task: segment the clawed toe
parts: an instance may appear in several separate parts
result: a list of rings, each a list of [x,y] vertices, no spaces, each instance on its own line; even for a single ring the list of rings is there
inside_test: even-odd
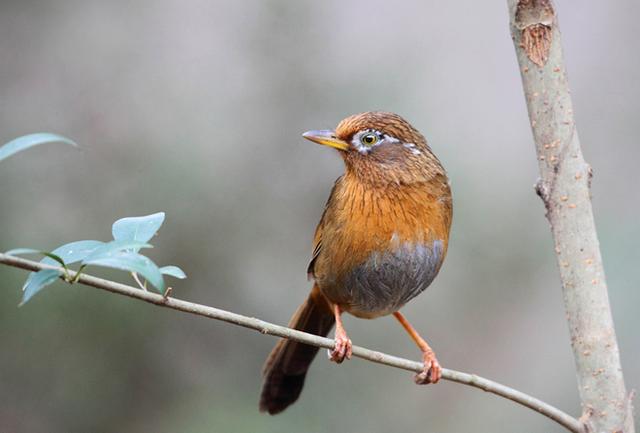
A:
[[[417,374],[414,378],[415,383],[420,385],[429,384],[434,384],[438,382],[441,378],[442,374],[442,369],[433,352],[423,354],[424,367],[422,372]]]
[[[348,337],[344,336],[336,336],[334,349],[329,352],[329,359],[334,362],[338,363],[342,363],[346,359],[350,359],[352,355],[352,342]]]

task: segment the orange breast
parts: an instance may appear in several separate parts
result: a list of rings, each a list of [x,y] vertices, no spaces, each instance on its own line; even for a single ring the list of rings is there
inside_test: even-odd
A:
[[[414,295],[412,291],[420,291],[429,284],[438,271],[446,252],[451,221],[451,194],[445,178],[438,178],[410,185],[394,185],[375,189],[346,176],[337,183],[317,232],[321,246],[313,266],[313,274],[321,290],[329,300],[342,305],[345,310],[359,316],[368,317],[389,313]],[[424,260],[425,269],[417,269]],[[401,287],[414,284],[421,287]],[[406,275],[416,273],[413,279]]]

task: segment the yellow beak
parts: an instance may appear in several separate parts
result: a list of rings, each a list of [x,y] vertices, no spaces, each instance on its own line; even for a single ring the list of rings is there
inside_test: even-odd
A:
[[[330,130],[311,130],[313,131],[308,131],[302,134],[303,137],[311,141],[324,145],[335,148],[339,150],[345,151],[349,149],[349,144],[346,142],[337,138],[334,131]]]

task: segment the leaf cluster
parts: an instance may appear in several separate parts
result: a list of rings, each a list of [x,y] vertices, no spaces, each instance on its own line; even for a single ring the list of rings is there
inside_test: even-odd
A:
[[[159,267],[150,259],[139,252],[143,249],[154,248],[149,242],[163,224],[165,217],[164,211],[149,215],[123,218],[115,221],[112,226],[113,240],[106,242],[94,240],[84,240],[67,243],[51,251],[46,251],[29,248],[19,248],[8,251],[7,255],[39,254],[44,256],[40,263],[48,265],[60,265],[62,269],[46,269],[30,273],[23,286],[23,296],[20,305],[23,305],[44,288],[61,278],[70,283],[75,283],[87,266],[98,266],[128,271],[143,290],[147,290],[147,282],[160,293],[165,293],[164,275],[182,279],[187,277],[179,267],[172,265]],[[65,137],[50,133],[35,133],[16,138],[0,147],[0,161],[19,152],[41,144],[60,142],[78,147],[76,143]],[[74,271],[68,266],[79,263],[78,269]]]

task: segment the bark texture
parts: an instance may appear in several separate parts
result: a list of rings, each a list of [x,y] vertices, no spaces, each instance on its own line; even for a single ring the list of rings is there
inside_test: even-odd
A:
[[[544,203],[551,228],[560,272],[566,313],[577,372],[580,397],[583,405],[583,414],[581,418],[591,432],[634,432],[631,399],[626,392],[597,234],[593,216],[590,193],[591,168],[584,160],[576,128],[562,51],[557,18],[551,0],[508,0],[512,35],[520,68],[541,177],[536,186],[536,191]]]

